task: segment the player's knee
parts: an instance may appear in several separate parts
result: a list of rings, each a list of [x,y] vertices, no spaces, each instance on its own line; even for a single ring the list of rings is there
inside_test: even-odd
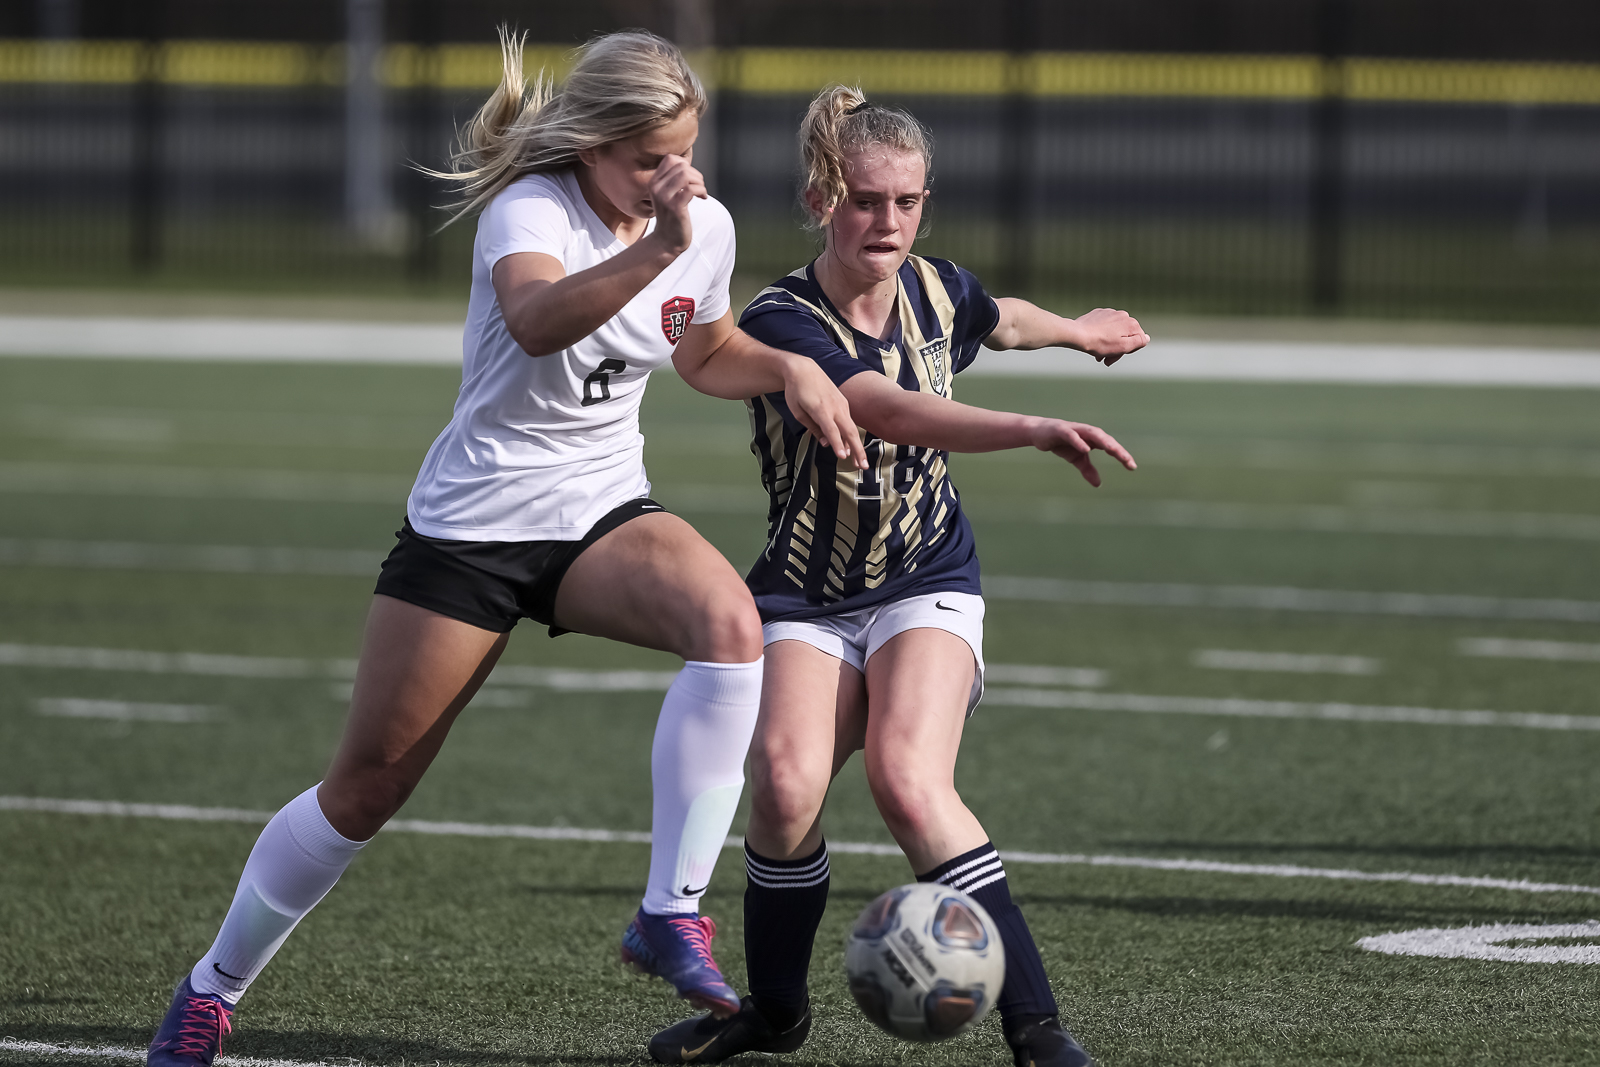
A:
[[[826,776],[819,784],[815,775],[784,761],[753,760],[752,809],[764,826],[776,835],[797,840],[807,832],[820,812],[827,786]]]
[[[743,586],[709,597],[700,610],[698,624],[690,632],[690,647],[683,652],[686,659],[722,663],[751,663],[762,655],[762,634],[760,618],[752,599]]]
[[[342,835],[353,840],[365,840],[371,837],[399,811],[415,788],[415,782],[397,773],[394,767],[369,765],[342,773],[332,770],[319,791],[319,803],[330,824]]]
[[[905,837],[920,838],[936,828],[939,813],[942,807],[942,790],[918,779],[915,775],[903,773],[896,770],[869,776],[869,784],[876,804],[885,823],[897,839]]]

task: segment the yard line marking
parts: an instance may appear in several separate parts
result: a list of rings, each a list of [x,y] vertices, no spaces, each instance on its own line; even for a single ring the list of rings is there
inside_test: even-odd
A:
[[[1062,498],[991,499],[968,493],[971,511],[979,519],[1054,525],[1127,526],[1187,529],[1254,530],[1322,533],[1476,537],[1600,541],[1600,515],[1529,512],[1507,512],[1331,505],[1270,505],[1174,499],[1091,501]],[[765,511],[765,501],[735,486],[689,484],[658,484],[659,497],[681,511],[723,514],[752,514]]]
[[[1465,656],[1546,660],[1600,662],[1600,644],[1496,638],[1465,638],[1458,642],[1458,652]]]
[[[989,706],[1167,714],[1181,714],[1335,721],[1400,723],[1445,726],[1492,726],[1567,731],[1600,731],[1600,715],[1582,715],[1442,709],[1420,707],[1301,702],[1032,689],[1001,689],[988,690],[982,704]]]
[[[1180,500],[1080,501],[1049,497],[1018,504],[969,495],[972,513],[981,518],[1068,525],[1160,527],[1184,529],[1255,530],[1319,533],[1479,537],[1600,541],[1600,515],[1393,508],[1360,508],[1337,505],[1270,505]]]
[[[1528,598],[1250,586],[1067,580],[1037,577],[988,576],[983,582],[985,596],[992,599],[1128,606],[1218,608],[1421,617],[1535,620],[1591,623],[1600,622],[1600,602],[1562,599]]]
[[[1600,622],[1600,601],[1245,586],[1067,580],[1039,577],[989,576],[984,581],[984,594],[992,599],[1131,606],[1222,608],[1422,617],[1510,619],[1574,622]],[[151,543],[0,539],[0,565],[82,567],[89,569],[150,569],[234,573],[293,574],[370,577],[383,560],[381,552],[352,549],[162,544]]]
[[[1046,349],[1027,352],[987,352],[965,373],[1008,377],[1124,379],[1254,381],[1363,384],[1553,387],[1600,387],[1600,352],[1412,344],[1265,341],[1157,340],[1110,371],[1071,349]]]
[[[1204,860],[1101,854],[1000,851],[1002,859],[1019,864],[1100,866],[1254,876],[1308,878],[1508,890],[1535,893],[1574,893],[1600,896],[1600,886],[1554,883],[1488,877],[1316,868],[1293,865],[1263,865]],[[45,798],[0,796],[0,811],[28,811],[61,814],[147,817],[186,821],[236,822],[265,824],[274,813],[236,809]],[[650,843],[648,832],[396,819],[385,826],[384,831],[472,837],[578,841],[604,843]],[[829,841],[830,850],[837,853],[900,857],[902,851],[893,844]],[[723,847],[742,850],[743,838],[730,836]]]
[[[1002,377],[1254,381],[1321,383],[1555,387],[1600,387],[1600,353],[1583,350],[1413,344],[1196,339],[1158,341],[1110,371],[1077,352],[1058,348],[1026,352],[985,353],[965,374]],[[463,328],[458,324],[223,318],[70,317],[9,315],[0,317],[0,355],[186,360],[461,365]]]
[[[0,1052],[19,1052],[33,1055],[144,1061],[149,1049],[108,1046],[81,1046],[22,1040],[11,1038],[0,1038]],[[345,1058],[338,1064],[322,1061],[291,1060],[220,1054],[215,1061],[220,1067],[348,1067],[353,1061]]]
[[[209,468],[138,465],[115,466],[43,462],[0,462],[0,493],[120,495],[193,499],[248,499],[303,502],[402,505],[413,485],[413,478],[389,475],[237,468]]]
[[[316,661],[307,659],[227,655],[189,652],[169,653],[120,649],[0,644],[0,666],[126,671],[138,673],[183,674],[260,678],[301,678],[322,676],[353,677],[355,660]]]
[[[1211,466],[1271,470],[1324,470],[1394,474],[1472,474],[1479,475],[1600,477],[1600,450],[1549,446],[1486,445],[1465,443],[1433,444],[1402,442],[1346,442],[1254,438],[1234,441],[1194,438],[1136,436],[1122,441],[1144,466]]]
[[[179,723],[192,723],[213,720],[220,709],[214,706],[159,703],[148,703],[80,698],[41,698],[34,702],[36,714],[53,717],[107,719],[117,721],[137,721]]]
[[[1563,924],[1495,924],[1457,928],[1427,928],[1360,938],[1356,946],[1384,954],[1526,963],[1600,964],[1600,922],[1592,920],[1583,923]]]
[[[1109,673],[1103,669],[1083,668],[1067,668],[1050,666],[996,663],[985,665],[985,678],[987,682],[1027,685],[1055,685],[1079,688],[1095,688],[1105,685],[1109,678]]]
[[[97,569],[179,570],[221,573],[371,577],[377,573],[383,554],[375,551],[310,548],[204,545],[87,541],[0,539],[0,565]]]
[[[1308,673],[1329,673],[1351,675],[1372,675],[1379,672],[1381,664],[1377,659],[1359,656],[1212,649],[1196,650],[1191,659],[1195,666],[1212,669]]]

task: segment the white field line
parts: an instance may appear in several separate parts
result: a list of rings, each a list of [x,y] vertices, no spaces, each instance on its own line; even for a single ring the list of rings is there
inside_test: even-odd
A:
[[[1058,348],[1031,352],[984,352],[965,374],[1053,378],[1262,381],[1318,383],[1560,387],[1600,387],[1600,352],[1433,345],[1180,340],[1164,341],[1158,338],[1146,349],[1125,358],[1107,369],[1081,353]]]
[[[1035,577],[985,576],[984,595],[990,599],[1127,606],[1215,608],[1425,617],[1556,621],[1589,623],[1600,622],[1600,601],[1316,589],[1275,587],[1065,580]]]
[[[158,703],[148,703],[80,698],[41,698],[34,702],[36,715],[52,717],[102,719],[128,722],[135,721],[177,723],[192,723],[209,721],[215,718],[221,709],[213,706]]]
[[[1591,920],[1583,923],[1555,924],[1498,924],[1449,929],[1427,928],[1360,938],[1356,943],[1360,948],[1387,954],[1441,958],[1471,959],[1523,963],[1600,964],[1600,922]]]
[[[1432,345],[1181,340],[1159,341],[1108,370],[1081,353],[1059,348],[1032,352],[984,353],[967,374],[1036,377],[1091,377],[1099,379],[1208,380],[1557,387],[1600,387],[1600,352]],[[0,316],[0,354],[192,360],[385,363],[460,365],[463,328],[458,324],[413,324],[225,318],[177,318]]]
[[[985,595],[991,599],[1130,606],[1218,608],[1428,617],[1600,622],[1600,602],[1549,598],[1516,598],[1446,594],[1352,591],[1303,588],[1066,580],[1034,577],[992,576],[985,578]],[[0,539],[0,565],[79,567],[94,569],[196,570],[201,572],[370,576],[376,573],[383,554],[353,549],[156,544],[152,543]]]
[[[75,357],[131,358],[198,361],[335,362],[460,365],[462,358],[462,324],[391,323],[231,318],[181,318],[0,316],[0,354]]]
[[[1120,438],[1142,465],[1157,467],[1224,467],[1236,469],[1356,472],[1406,476],[1452,474],[1600,478],[1600,450],[1554,446],[1489,445],[1466,443],[1439,444],[1384,441],[1345,442],[1255,438],[1226,440],[1139,435]]]
[[[972,513],[991,520],[1077,526],[1125,526],[1184,529],[1253,530],[1342,534],[1468,537],[1600,541],[1600,515],[1529,512],[1501,512],[1394,507],[1353,507],[1341,505],[1262,505],[1183,500],[1139,500],[1093,501],[1060,498],[1002,499],[968,494]],[[689,484],[659,486],[658,499],[684,513],[746,514],[766,513],[766,500],[748,490],[730,486]]]
[[[1570,893],[1600,896],[1600,886],[1554,883],[1486,877],[1406,872],[1377,872],[1284,865],[1265,865],[1189,859],[1100,854],[1000,851],[1001,858],[1010,863],[1044,865],[1078,865],[1237,875],[1496,889],[1534,893]],[[0,796],[0,810],[95,816],[142,817],[187,821],[266,823],[273,813],[234,809],[45,798]],[[650,843],[648,832],[409,820],[392,820],[384,831],[472,837],[623,843]],[[830,852],[882,856],[901,856],[901,850],[893,844],[829,841]],[[728,837],[724,848],[743,849],[743,838]]]
[[[1059,498],[1032,501],[1020,506],[985,502],[982,497],[972,497],[972,512],[983,517],[1057,525],[1126,526],[1185,529],[1256,530],[1321,533],[1600,541],[1600,515],[1393,508],[1363,508],[1334,505],[1266,505],[1177,500],[1076,501]]]
[[[246,574],[376,577],[383,555],[375,551],[313,548],[162,544],[158,543],[0,539],[0,565],[97,569],[167,570]]]
[[[97,1058],[143,1062],[148,1054],[148,1049],[107,1046],[82,1046],[20,1040],[7,1037],[0,1039],[0,1052],[14,1052],[40,1056],[56,1056],[80,1058]],[[348,1067],[356,1061],[342,1058],[338,1063],[270,1058],[260,1058],[227,1054],[220,1054],[214,1062],[221,1067]]]
[[[1350,675],[1372,675],[1378,673],[1382,663],[1374,658],[1358,656],[1236,650],[1205,649],[1196,651],[1191,658],[1195,666],[1212,669],[1261,671],[1267,672],[1322,673]]]
[[[1451,726],[1499,726],[1571,731],[1600,730],[1600,716],[1405,707],[1101,693],[1022,688],[990,688],[983,699],[986,705],[1132,712],[1404,723]],[[354,677],[355,662],[350,660],[316,660],[8,644],[0,644],[0,666],[58,669],[89,669],[265,678]],[[632,670],[604,671],[507,665],[495,668],[487,681],[500,686],[522,686],[572,692],[659,692],[670,686],[677,672]],[[1019,677],[1058,677],[1103,682],[1105,674],[1088,669],[996,664],[1002,674],[1016,672]],[[488,703],[511,703],[510,697],[497,696]],[[341,685],[334,690],[336,697],[348,698]]]
[[[403,505],[414,479],[410,476],[238,468],[217,468],[140,465],[92,465],[67,462],[0,462],[0,493],[117,495],[185,499],[246,499],[304,502]]]
[[[1567,731],[1600,731],[1600,715],[1583,715],[1444,709],[1421,707],[1321,703],[1054,690],[997,688],[986,691],[982,701],[985,706],[1261,718],[1414,724],[1436,726],[1503,727]]]
[[[1103,669],[1061,667],[995,663],[985,665],[985,679],[987,683],[1030,685],[1065,686],[1080,688],[1095,688],[1105,685],[1109,678],[1109,673]]]
[[[1458,642],[1458,651],[1462,656],[1585,662],[1600,662],[1600,644],[1499,638],[1466,638]]]

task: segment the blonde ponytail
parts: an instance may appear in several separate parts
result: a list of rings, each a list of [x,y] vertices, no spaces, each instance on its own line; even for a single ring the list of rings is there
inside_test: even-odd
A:
[[[820,229],[826,226],[833,211],[847,196],[846,155],[865,147],[879,147],[921,155],[927,172],[926,183],[932,185],[933,134],[908,112],[869,103],[860,88],[834,84],[822,90],[812,101],[800,125],[799,142],[805,175],[800,198],[810,220],[808,228]],[[815,191],[822,207],[820,216],[808,203],[806,192]]]
[[[581,48],[566,82],[558,87],[541,72],[530,85],[523,74],[523,40],[501,27],[502,81],[461,132],[450,170],[425,172],[457,184],[462,190],[451,223],[479,208],[513,181],[528,174],[557,171],[576,164],[579,152],[642,134],[670,122],[688,110],[703,116],[708,102],[704,88],[678,48],[669,41],[644,31],[627,31],[594,38]]]

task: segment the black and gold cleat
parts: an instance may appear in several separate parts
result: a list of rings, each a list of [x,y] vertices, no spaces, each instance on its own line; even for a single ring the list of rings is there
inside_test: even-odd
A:
[[[1058,1016],[1036,1017],[1008,1032],[1006,1038],[1012,1050],[1016,1067],[1097,1067],[1096,1063],[1082,1047],[1062,1025]]]
[[[783,1031],[776,1030],[755,1007],[750,996],[742,997],[740,1010],[731,1017],[720,1019],[710,1014],[684,1020],[657,1033],[649,1042],[648,1051],[657,1063],[672,1064],[715,1063],[746,1052],[786,1053],[798,1050],[807,1038],[811,1023],[811,1014],[808,1006],[798,1022]]]

